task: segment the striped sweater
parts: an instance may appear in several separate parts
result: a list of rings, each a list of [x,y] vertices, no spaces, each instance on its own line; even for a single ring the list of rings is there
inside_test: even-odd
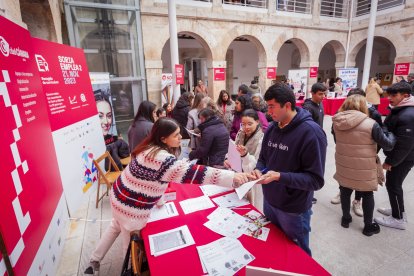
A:
[[[234,173],[230,171],[216,169],[209,167],[198,165],[193,165],[187,160],[179,160],[173,155],[162,149],[153,159],[147,156],[150,149],[137,155],[124,170],[119,178],[114,184],[110,194],[111,204],[113,216],[122,226],[129,231],[140,230],[145,226],[150,215],[151,210],[164,193],[167,187],[169,182],[173,182],[187,184],[212,184],[229,187],[232,187]]]

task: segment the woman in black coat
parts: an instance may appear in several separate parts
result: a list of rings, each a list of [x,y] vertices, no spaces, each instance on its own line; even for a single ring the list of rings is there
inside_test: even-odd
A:
[[[228,151],[229,141],[229,133],[226,127],[221,119],[217,116],[215,112],[209,108],[205,108],[200,111],[199,116],[201,123],[198,127],[201,132],[201,141],[199,147],[195,150],[191,151],[189,155],[190,160],[199,159],[199,163],[210,166],[220,167],[224,165],[225,154],[226,155]]]
[[[183,139],[190,139],[189,135],[185,129],[186,125],[187,127],[188,114],[191,109],[192,101],[194,99],[194,95],[192,93],[186,92],[181,95],[181,96],[177,102],[173,110],[172,111],[172,118],[176,120],[180,126],[181,130],[181,135]]]

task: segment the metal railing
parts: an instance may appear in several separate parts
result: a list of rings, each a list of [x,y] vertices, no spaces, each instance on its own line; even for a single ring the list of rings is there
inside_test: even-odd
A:
[[[371,4],[371,0],[357,0],[356,3],[355,16],[360,16],[365,15],[370,13]],[[378,3],[377,11],[380,11],[388,9],[399,6],[405,5],[405,0],[379,0]]]
[[[290,12],[307,14],[311,14],[312,10],[312,0],[277,0],[276,7],[277,10],[280,11]]]
[[[338,18],[348,18],[348,9],[349,1],[347,0],[322,0],[321,2],[321,6],[320,15],[323,16]]]
[[[223,0],[222,4],[229,4],[233,5],[249,7],[260,8],[267,8],[267,0]]]

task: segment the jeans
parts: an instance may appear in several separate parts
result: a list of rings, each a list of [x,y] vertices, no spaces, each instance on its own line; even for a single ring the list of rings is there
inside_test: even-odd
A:
[[[414,165],[414,161],[405,161],[397,166],[391,168],[391,171],[386,171],[386,186],[389,197],[390,203],[392,210],[392,216],[397,219],[403,219],[404,205],[403,192],[402,185],[407,175],[413,166]]]
[[[311,231],[310,222],[312,210],[310,209],[302,213],[291,213],[285,212],[272,206],[264,199],[264,214],[271,222],[277,226],[286,234],[288,238],[292,240],[310,256],[312,255],[309,246],[309,232]]]

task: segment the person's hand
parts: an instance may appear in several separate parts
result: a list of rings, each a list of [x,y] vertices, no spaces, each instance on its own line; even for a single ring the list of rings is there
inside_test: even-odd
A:
[[[237,145],[236,148],[240,155],[241,156],[245,156],[247,154],[247,150],[245,146],[241,145]]]
[[[383,164],[383,169],[387,171],[391,171],[392,166],[386,163]]]
[[[251,172],[252,177],[255,177],[255,179],[258,179],[262,177],[262,174],[260,170],[256,169]]]
[[[227,158],[225,161],[224,159],[224,167],[228,169],[231,169],[231,165],[229,161],[228,160]]]
[[[260,179],[257,183],[258,184],[267,184],[274,181],[279,181],[280,177],[280,173],[278,172],[272,171],[268,171],[266,174],[262,175]]]
[[[247,173],[235,173],[233,180],[233,186],[234,188],[238,188],[239,187],[245,183],[246,183],[252,180],[254,180],[257,178],[254,178],[251,174]]]

